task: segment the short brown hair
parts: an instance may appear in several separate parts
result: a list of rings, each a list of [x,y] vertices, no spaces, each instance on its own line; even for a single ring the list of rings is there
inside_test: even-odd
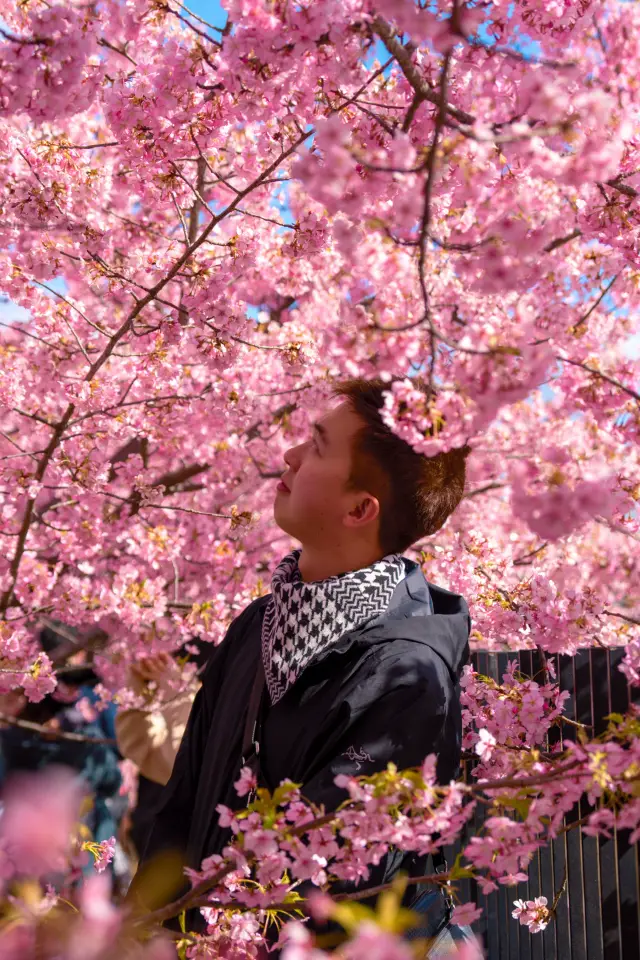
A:
[[[353,461],[349,483],[352,488],[369,490],[380,502],[379,541],[385,555],[402,552],[417,541],[436,532],[460,503],[464,493],[466,458],[471,449],[466,446],[428,457],[418,453],[384,423],[380,414],[389,385],[381,380],[352,379],[335,385],[333,394],[348,401],[363,423],[354,440]]]

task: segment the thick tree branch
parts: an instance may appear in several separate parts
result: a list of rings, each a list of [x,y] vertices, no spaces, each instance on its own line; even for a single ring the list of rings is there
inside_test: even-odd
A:
[[[424,79],[412,59],[412,51],[405,48],[391,26],[383,18],[378,17],[373,21],[372,29],[381,39],[400,67],[405,77],[413,89],[423,99],[441,108],[441,96]],[[473,126],[476,117],[451,105],[446,104],[446,112],[462,123]]]
[[[566,236],[558,238],[552,241],[544,247],[544,251],[548,253],[560,247],[573,240],[582,236],[582,230],[576,229]]]
[[[436,114],[434,131],[429,150],[424,195],[423,211],[419,237],[418,273],[424,308],[424,318],[429,326],[430,350],[429,377],[428,381],[430,395],[434,393],[434,386],[437,352],[437,332],[433,326],[426,277],[426,268],[428,249],[428,242],[432,212],[432,199],[437,161],[439,138],[446,121],[449,71],[451,62],[451,52],[445,55],[441,72],[437,114]]]

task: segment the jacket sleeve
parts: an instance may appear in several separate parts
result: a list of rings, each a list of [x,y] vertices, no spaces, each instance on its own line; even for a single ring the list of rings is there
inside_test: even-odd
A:
[[[119,711],[115,720],[115,729],[118,747],[123,756],[133,761],[146,778],[163,785],[167,783],[171,775],[174,763],[188,720],[199,683],[197,685],[172,699],[156,710],[148,710],[128,709]]]

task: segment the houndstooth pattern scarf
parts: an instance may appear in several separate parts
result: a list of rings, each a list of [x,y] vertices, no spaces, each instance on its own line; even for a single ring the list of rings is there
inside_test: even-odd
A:
[[[394,591],[405,575],[405,565],[400,555],[390,555],[366,568],[324,580],[306,583],[302,580],[298,566],[301,550],[296,550],[285,557],[276,569],[272,581],[272,596],[265,610],[262,628],[262,654],[268,690],[272,705],[277,702],[315,656],[335,643],[347,632],[384,612],[388,606]]]

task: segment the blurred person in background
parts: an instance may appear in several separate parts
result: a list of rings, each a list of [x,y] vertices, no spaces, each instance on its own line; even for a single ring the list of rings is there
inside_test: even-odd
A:
[[[29,702],[23,695],[17,694],[7,701],[8,709],[1,711],[14,719],[36,725],[41,729],[31,729],[6,723],[0,732],[1,776],[0,789],[13,773],[44,770],[49,765],[63,765],[77,772],[85,783],[92,797],[92,803],[83,821],[97,843],[118,835],[120,823],[126,811],[127,799],[120,792],[122,781],[119,765],[121,758],[117,747],[115,729],[115,704],[102,705],[95,689],[99,679],[91,664],[91,655],[80,647],[60,670],[60,682],[56,690],[38,702]],[[41,647],[55,663],[68,656],[70,628],[62,627],[64,634],[58,633],[54,625],[41,631],[39,638]],[[117,887],[128,884],[129,870],[120,848],[109,868]],[[92,857],[88,858],[85,873],[93,871]],[[85,740],[60,737],[59,733],[75,735]]]
[[[165,785],[170,778],[173,766],[195,697],[201,685],[199,676],[205,665],[211,646],[197,639],[185,644],[175,655],[159,652],[144,658],[129,667],[128,686],[148,703],[148,707],[119,709],[115,719],[115,733],[120,754],[135,764],[139,771],[137,803],[127,816],[124,833],[133,847],[132,853],[139,859]],[[197,666],[193,677],[185,682],[183,668],[186,661]]]

